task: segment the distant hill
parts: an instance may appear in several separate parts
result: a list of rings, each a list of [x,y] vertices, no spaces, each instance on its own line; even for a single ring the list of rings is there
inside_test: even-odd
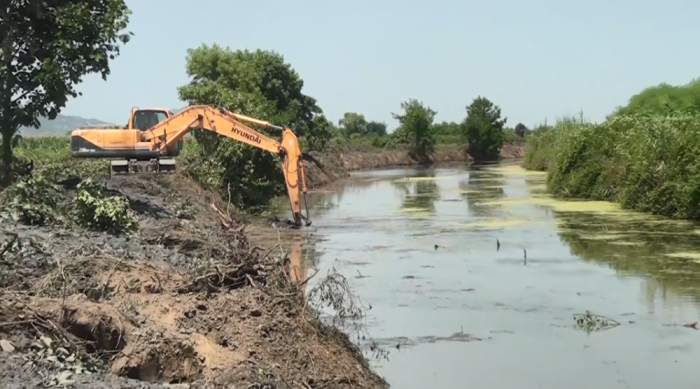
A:
[[[20,131],[23,136],[36,136],[57,135],[61,136],[66,135],[71,131],[78,127],[82,127],[96,125],[102,126],[105,125],[112,125],[115,123],[110,123],[95,119],[87,119],[79,116],[59,115],[54,120],[40,119],[40,128],[38,129],[24,127],[20,128]]]
[[[105,122],[97,119],[84,118],[79,116],[61,115],[59,114],[56,119],[52,120],[44,119],[40,119],[40,128],[36,129],[27,127],[20,128],[20,131],[23,136],[60,136],[69,135],[70,132],[78,127],[95,126],[116,125],[114,123]],[[187,106],[173,109],[173,113],[178,113],[187,107]],[[117,123],[117,125],[126,125],[126,121],[125,123]]]

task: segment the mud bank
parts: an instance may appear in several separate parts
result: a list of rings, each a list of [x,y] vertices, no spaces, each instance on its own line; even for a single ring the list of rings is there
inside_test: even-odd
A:
[[[333,147],[321,152],[314,152],[310,153],[318,163],[306,162],[307,178],[309,187],[313,188],[325,185],[342,178],[348,177],[351,171],[370,170],[390,167],[418,165],[422,164],[410,154],[408,150],[403,149],[387,150],[380,149],[367,151],[354,150],[349,147]],[[464,147],[450,146],[448,147],[439,147],[431,154],[429,159],[431,163],[461,162],[473,162]],[[501,150],[501,159],[506,160],[522,158],[524,154],[524,143],[510,143],[504,145]]]
[[[105,183],[108,190],[126,198],[139,218],[139,232],[129,235],[114,235],[77,228],[67,221],[48,227],[25,226],[14,221],[10,212],[0,211],[0,380],[5,388],[31,388],[59,386],[86,388],[158,388],[174,384],[191,388],[385,388],[387,383],[372,371],[359,349],[340,331],[322,323],[316,311],[310,308],[299,284],[290,281],[290,254],[280,247],[289,231],[280,231],[280,238],[255,234],[228,212],[227,204],[217,196],[199,189],[194,183],[179,176],[117,177]],[[64,188],[65,202],[69,201],[75,190]]]

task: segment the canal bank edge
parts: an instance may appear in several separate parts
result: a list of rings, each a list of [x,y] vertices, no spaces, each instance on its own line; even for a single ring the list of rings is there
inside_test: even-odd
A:
[[[307,183],[310,189],[318,188],[340,179],[348,177],[351,171],[370,170],[401,166],[416,166],[424,164],[411,156],[409,151],[405,149],[398,149],[388,150],[384,149],[366,150],[354,150],[350,147],[332,146],[320,152],[314,151],[308,153],[313,157],[313,161],[304,161],[307,175]],[[430,163],[464,162],[471,163],[472,159],[467,152],[465,147],[459,146],[438,146],[429,156]],[[501,149],[500,154],[501,160],[521,159],[524,155],[525,143],[505,143]]]

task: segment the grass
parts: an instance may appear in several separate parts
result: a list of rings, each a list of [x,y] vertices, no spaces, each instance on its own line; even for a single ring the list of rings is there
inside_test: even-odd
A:
[[[655,114],[624,114],[612,116],[603,123],[592,123],[580,118],[562,118],[552,126],[544,126],[534,132],[526,149],[524,167],[533,170],[544,170],[548,171],[547,188],[552,194],[558,197],[616,201],[624,208],[681,219],[700,219],[700,128],[700,116],[676,112],[663,115]]]
[[[24,159],[33,161],[35,172],[56,181],[73,176],[79,176],[83,178],[105,176],[109,175],[109,159],[85,159],[71,158],[70,151],[70,136],[30,136],[21,138],[14,150],[14,156],[20,160]],[[187,137],[181,155],[184,157],[196,153],[198,149],[194,139]]]
[[[109,161],[101,159],[79,159],[71,158],[70,153],[70,136],[38,136],[36,137],[22,137],[14,149],[14,157],[19,160],[31,160],[34,164],[34,171],[38,174],[46,177],[54,181],[58,181],[75,176],[85,177],[83,178],[105,176],[109,174]]]

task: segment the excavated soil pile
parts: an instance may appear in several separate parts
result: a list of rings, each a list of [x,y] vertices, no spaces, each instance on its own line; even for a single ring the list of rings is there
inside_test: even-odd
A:
[[[275,241],[257,246],[250,242],[244,227],[228,214],[224,203],[179,176],[117,178],[106,184],[113,191],[127,197],[133,209],[138,212],[140,229],[137,234],[117,236],[70,227],[31,227],[18,224],[1,214],[0,263],[0,380],[6,388],[31,388],[57,386],[88,388],[226,387],[233,388],[386,388],[386,383],[372,372],[358,348],[336,329],[321,323],[316,312],[310,309],[298,284],[290,282],[288,260]]]

